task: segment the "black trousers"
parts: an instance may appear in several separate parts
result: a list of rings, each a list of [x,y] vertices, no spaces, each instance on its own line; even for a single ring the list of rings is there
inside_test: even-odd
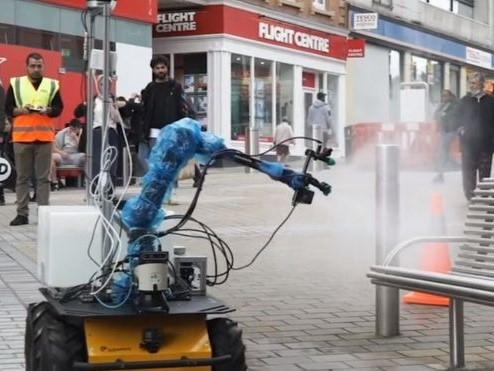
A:
[[[100,172],[101,156],[102,135],[102,131],[101,126],[93,129],[93,147],[92,170],[92,174],[93,178]],[[118,152],[118,135],[116,130],[110,128],[108,131],[108,145],[117,148],[117,154]],[[110,174],[113,184],[116,185],[116,178],[118,162],[118,156],[117,158],[109,170],[110,170]]]
[[[481,180],[490,177],[491,172],[492,158],[493,153],[480,150],[473,146],[463,145],[462,148],[462,166],[463,188],[465,196],[469,201],[477,184],[477,179]]]

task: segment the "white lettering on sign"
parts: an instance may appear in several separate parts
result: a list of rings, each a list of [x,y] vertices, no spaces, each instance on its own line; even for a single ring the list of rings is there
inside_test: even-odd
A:
[[[356,30],[370,30],[377,29],[378,27],[378,13],[354,13],[353,16],[353,29]]]
[[[265,39],[289,45],[295,45],[304,48],[318,51],[328,53],[330,49],[330,42],[328,38],[312,35],[307,33],[276,25],[260,22],[259,25],[259,37]]]
[[[180,32],[189,31],[193,31],[197,30],[196,13],[195,11],[189,11],[187,12],[182,12],[164,13],[158,14],[157,21],[159,22],[155,26],[155,31],[159,33]]]

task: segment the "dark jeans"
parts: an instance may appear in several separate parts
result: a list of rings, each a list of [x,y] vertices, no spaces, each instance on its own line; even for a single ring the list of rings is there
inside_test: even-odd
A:
[[[469,145],[463,145],[462,150],[462,165],[463,187],[464,193],[467,199],[469,199],[473,196],[473,192],[477,184],[477,174],[480,181],[484,178],[490,177],[491,172],[492,158],[493,152],[485,152],[473,147]]]
[[[93,136],[92,140],[93,144],[92,171],[93,179],[100,171],[101,158],[102,132],[101,127],[96,127],[98,128],[93,129]],[[116,185],[116,178],[118,162],[118,135],[115,129],[108,129],[108,142],[109,146],[117,147],[117,158],[114,162],[110,169],[110,174],[113,184]]]
[[[437,161],[437,170],[438,174],[443,174],[445,168],[448,163],[454,164],[454,160],[451,158],[450,151],[451,146],[453,142],[457,136],[457,132],[441,132],[441,141]]]

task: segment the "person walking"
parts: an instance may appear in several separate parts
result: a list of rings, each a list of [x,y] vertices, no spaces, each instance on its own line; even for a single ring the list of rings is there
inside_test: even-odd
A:
[[[457,129],[455,117],[456,113],[457,101],[456,96],[451,91],[447,89],[443,91],[441,98],[441,103],[436,110],[434,114],[434,118],[438,126],[440,137],[440,144],[437,159],[437,174],[433,181],[436,182],[444,182],[444,169],[448,163],[453,164],[455,163],[450,154],[450,149],[453,142],[457,135]]]
[[[473,195],[473,192],[477,184],[477,176],[479,180],[490,176],[491,172],[492,157],[494,149],[494,97],[484,92],[485,76],[481,73],[473,73],[470,78],[470,94],[461,99],[457,111],[457,122],[462,154],[462,173],[464,194],[469,201]]]
[[[328,141],[332,134],[331,119],[331,110],[328,104],[325,102],[326,94],[322,92],[317,93],[317,98],[310,107],[308,111],[307,122],[309,126],[313,128],[318,127],[322,128],[323,141],[323,145],[326,146]]]
[[[8,116],[13,118],[12,129],[12,138],[14,145],[15,164],[17,172],[16,194],[17,200],[17,216],[10,222],[11,226],[28,224],[29,183],[34,172],[36,180],[38,205],[48,205],[50,190],[50,169],[54,136],[54,118],[59,116],[63,110],[63,103],[60,93],[59,84],[57,80],[44,77],[44,59],[39,53],[30,53],[26,59],[27,76],[15,77],[10,80],[10,85],[6,97],[5,111]]]
[[[294,136],[292,128],[287,118],[283,117],[281,122],[277,126],[275,130],[274,137],[274,144],[278,146],[276,147],[277,161],[284,164],[290,152],[289,149],[289,144],[294,144],[294,140],[287,140]]]

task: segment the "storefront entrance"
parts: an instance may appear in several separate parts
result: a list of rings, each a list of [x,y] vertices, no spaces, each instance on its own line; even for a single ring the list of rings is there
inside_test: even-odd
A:
[[[304,121],[305,123],[304,136],[308,137],[312,137],[312,128],[307,121],[308,113],[310,107],[315,100],[316,99],[316,95],[314,90],[312,89],[304,89]],[[312,142],[310,141],[306,141],[306,146],[311,148],[312,146]]]

